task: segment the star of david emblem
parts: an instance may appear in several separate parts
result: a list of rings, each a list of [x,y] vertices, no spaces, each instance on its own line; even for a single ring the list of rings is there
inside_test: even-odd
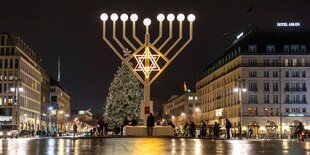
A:
[[[160,56],[155,54],[151,54],[150,52],[145,52],[145,53],[138,55],[136,55],[134,56],[137,62],[137,64],[134,70],[137,71],[142,71],[144,73],[146,77],[149,77],[152,71],[160,71],[160,67],[158,66],[157,61],[159,60]],[[145,65],[146,59],[149,59],[150,63],[149,65]]]

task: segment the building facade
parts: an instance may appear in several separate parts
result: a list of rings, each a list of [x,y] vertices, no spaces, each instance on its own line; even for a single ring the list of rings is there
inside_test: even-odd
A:
[[[180,116],[186,117],[185,116],[189,119],[195,115],[197,115],[198,111],[200,114],[200,109],[195,109],[199,107],[197,100],[198,100],[195,92],[186,92],[182,95],[174,95],[169,98],[166,103],[163,104],[163,108],[164,118],[167,119],[173,119]]]
[[[41,103],[41,75],[37,61],[36,55],[32,49],[22,40],[16,36],[12,36],[7,33],[0,33],[0,102],[0,123],[3,124],[3,123],[14,124],[18,126],[20,130],[32,131],[36,131],[40,129]]]
[[[41,129],[45,131],[47,131],[50,126],[49,112],[50,96],[50,78],[48,74],[47,74],[43,68],[40,69],[41,75]]]
[[[248,130],[251,125],[254,129],[254,134],[286,134],[293,133],[300,121],[304,124],[306,129],[310,129],[310,107],[308,102],[310,94],[307,88],[310,87],[310,53],[309,49],[310,45],[310,31],[297,29],[293,30],[264,30],[256,29],[248,32],[234,41],[232,45],[228,47],[223,55],[211,64],[207,66],[196,82],[196,86],[198,101],[201,105],[201,109],[202,117],[211,123],[218,122],[224,125],[226,117],[233,123],[233,134],[238,134]]]
[[[71,98],[67,91],[63,88],[59,81],[57,81],[51,77],[50,78],[50,114],[52,125],[57,131],[67,131],[68,129],[68,124],[66,124],[67,120],[70,115],[71,103]]]

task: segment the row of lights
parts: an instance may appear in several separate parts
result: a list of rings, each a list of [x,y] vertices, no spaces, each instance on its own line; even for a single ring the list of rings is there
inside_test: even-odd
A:
[[[100,17],[101,20],[103,21],[107,21],[109,18],[108,14],[104,13],[102,13]],[[136,14],[131,14],[130,17],[130,19],[132,22],[136,22],[138,19],[138,15]],[[158,14],[157,16],[157,20],[160,22],[164,21],[165,19],[165,15],[163,14]],[[167,16],[167,20],[170,22],[174,21],[175,19],[175,15],[173,14],[168,14]],[[128,19],[129,18],[127,14],[123,13],[125,14],[121,14],[120,19],[124,22],[126,22]],[[185,15],[183,14],[178,14],[177,16],[177,20],[181,22],[185,20]],[[187,19],[189,22],[193,22],[195,19],[195,15],[191,14],[190,13],[187,17]],[[117,21],[119,17],[118,16],[116,13],[112,13],[114,14],[111,14],[110,19],[113,21]],[[143,21],[144,25],[149,26],[151,24],[151,20],[149,18],[145,18]]]

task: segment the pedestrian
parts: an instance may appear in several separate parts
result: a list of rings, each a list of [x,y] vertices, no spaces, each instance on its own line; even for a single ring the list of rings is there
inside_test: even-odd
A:
[[[93,129],[90,129],[90,136],[93,137]]]
[[[231,122],[227,119],[226,120],[226,124],[225,124],[227,135],[227,139],[230,139],[230,130],[232,126]]]
[[[74,137],[75,139],[75,135],[77,134],[77,125],[75,123],[73,127],[74,132],[73,135],[74,133]]]
[[[93,128],[93,136],[96,137],[96,128],[97,127]]]
[[[175,126],[171,120],[169,120],[167,125],[172,126],[170,127],[175,128]]]
[[[156,124],[158,126],[160,126],[162,124],[161,121],[162,120],[158,120]]]
[[[108,120],[104,121],[104,136],[108,136],[108,121],[106,121]]]
[[[200,137],[203,138],[206,136],[206,124],[202,119],[200,129]]]
[[[214,139],[220,138],[219,137],[219,132],[220,128],[218,123],[216,121],[213,128],[213,135]]]
[[[252,126],[250,126],[249,131],[249,139],[251,139],[253,134],[254,130]]]
[[[151,112],[147,119],[147,130],[148,136],[153,136],[153,129],[155,121],[154,115],[153,117]]]
[[[302,122],[300,122],[295,131],[295,133],[299,135],[299,141],[304,141],[304,124],[303,126]]]
[[[189,133],[190,126],[188,122],[186,122],[184,126],[184,137],[189,137],[190,134]]]
[[[190,128],[190,135],[191,137],[195,137],[196,128],[194,123],[195,122],[191,121]]]
[[[123,130],[125,126],[129,125],[129,121],[127,117],[125,117],[122,125],[121,126],[120,130],[121,134],[122,137],[123,135]]]
[[[102,136],[103,136],[103,135],[104,121],[102,119],[98,121],[99,129],[99,135]]]
[[[137,123],[136,119],[132,118],[131,122],[131,126],[137,126],[138,123]]]

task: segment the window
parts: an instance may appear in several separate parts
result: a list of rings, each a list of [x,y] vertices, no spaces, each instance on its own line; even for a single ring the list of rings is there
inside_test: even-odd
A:
[[[249,103],[257,103],[257,95],[251,94],[249,96]]]
[[[289,108],[285,108],[285,112],[288,113],[290,112]]]
[[[301,66],[305,66],[306,63],[304,58],[301,58]]]
[[[302,102],[301,100],[302,104],[307,104],[306,95],[302,95]]]
[[[299,77],[299,71],[291,71],[291,77]]]
[[[258,90],[257,87],[257,83],[255,82],[249,82],[249,91],[257,91]]]
[[[274,104],[278,104],[278,94],[273,94],[273,102]]]
[[[301,53],[306,53],[306,45],[302,45],[300,46],[301,48]]]
[[[273,45],[267,45],[266,48],[267,53],[274,53],[275,51],[275,46]]]
[[[189,107],[193,107],[193,103],[189,103]]]
[[[269,66],[269,59],[266,59],[265,57],[264,62],[264,66]]]
[[[248,62],[249,62],[249,66],[255,66],[257,64],[257,60],[255,59],[249,59]]]
[[[269,94],[264,94],[264,103],[269,103]]]
[[[289,77],[289,71],[285,71],[285,77]]]
[[[305,113],[306,113],[306,108],[302,108],[302,112]]]
[[[292,108],[292,113],[300,113],[300,108]]]
[[[284,53],[289,53],[289,45],[284,45]]]
[[[268,108],[264,108],[264,115],[266,115],[267,117],[268,113]]]
[[[0,69],[2,69],[3,65],[2,66],[3,61],[4,60],[0,59]]]
[[[269,77],[269,71],[264,71],[264,77]]]
[[[278,82],[273,82],[273,91],[278,91]]]
[[[10,63],[9,68],[13,68],[13,62],[14,64],[13,59],[10,59],[9,61]]]
[[[273,77],[278,77],[278,71],[273,71]]]
[[[249,45],[248,48],[249,53],[256,53],[257,51],[257,45]]]
[[[57,102],[57,96],[51,96],[51,102]]]
[[[297,45],[293,44],[292,46],[291,44],[291,52],[294,53],[299,53],[299,45]]]
[[[292,60],[292,66],[297,66],[297,59],[295,58],[293,59]]]
[[[269,82],[264,82],[264,91],[269,91]]]
[[[249,77],[257,77],[257,72],[255,71],[249,71]]]
[[[272,64],[273,66],[277,66],[279,63],[278,64],[278,59],[272,59]]]
[[[293,94],[292,97],[292,103],[300,103],[300,95],[296,94]]]
[[[188,99],[189,100],[193,100],[193,96],[189,96]]]
[[[279,114],[279,108],[275,108],[275,115],[278,116]]]
[[[285,66],[289,66],[289,61],[286,57],[284,61],[285,61]]]
[[[15,69],[18,69],[19,67],[19,60],[17,59],[15,59]]]
[[[302,76],[301,74],[302,77],[306,77],[306,72],[305,71],[301,71]]]

